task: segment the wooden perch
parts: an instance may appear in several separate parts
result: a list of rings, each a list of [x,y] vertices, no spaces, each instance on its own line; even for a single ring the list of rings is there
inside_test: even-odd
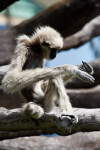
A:
[[[82,29],[83,30],[81,30],[74,34],[66,38],[65,38],[64,42],[64,46],[63,49],[67,50],[71,48],[76,48],[82,45],[88,41],[92,39],[92,38],[97,36],[100,35],[100,16],[97,17],[85,25]]]
[[[70,100],[72,104],[72,106],[80,108],[100,108],[100,85],[97,86],[93,88],[83,89],[67,89],[67,92],[70,98]]]
[[[62,36],[66,37],[77,32],[88,22],[95,17],[100,14],[100,0],[84,0],[86,1],[80,0],[61,0],[63,1],[59,1],[53,5],[43,11],[32,18],[23,22],[20,24],[16,26],[2,30],[0,32],[0,43],[2,43],[0,47],[0,65],[4,65],[9,63],[13,52],[15,48],[16,44],[16,39],[19,35],[24,34],[31,35],[36,27],[40,25],[49,25],[54,28],[58,30],[62,35]],[[55,20],[56,17],[56,22]],[[10,38],[9,36],[10,34]]]
[[[4,108],[0,108],[0,140],[6,139],[19,137],[24,136],[31,136],[45,134],[51,134],[56,133],[60,135],[68,135],[81,131],[85,132],[94,131],[100,131],[100,109],[74,109],[76,116],[77,114],[79,118],[79,122],[75,125],[73,127],[71,132],[69,132],[68,121],[65,117],[63,120],[58,119],[60,118],[58,117],[57,117],[59,110],[58,108],[56,111],[56,115],[52,114],[46,114],[40,119],[25,119],[20,113],[20,109],[18,109],[8,110]]]
[[[26,137],[22,137],[13,139],[11,139],[0,141],[0,150],[100,150],[100,132],[96,131],[97,132],[90,132],[86,133],[80,132],[79,133],[67,136],[55,136],[53,135],[52,137],[44,136],[45,135],[41,136]]]

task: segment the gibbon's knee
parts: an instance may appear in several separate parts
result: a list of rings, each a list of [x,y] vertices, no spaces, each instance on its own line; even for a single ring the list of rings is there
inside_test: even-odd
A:
[[[44,112],[43,108],[33,102],[29,102],[29,103],[24,104],[21,109],[21,112],[25,117],[36,118],[38,119],[39,118],[44,114]]]

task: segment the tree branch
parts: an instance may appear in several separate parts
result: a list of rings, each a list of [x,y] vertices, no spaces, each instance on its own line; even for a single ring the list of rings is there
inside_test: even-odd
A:
[[[64,37],[66,37],[77,32],[88,22],[95,17],[100,14],[100,0],[61,0],[63,1],[59,1],[50,7],[46,9],[34,17],[30,19],[25,21],[18,25],[4,30],[0,31],[0,43],[2,43],[2,45],[0,47],[0,65],[4,65],[9,63],[13,52],[15,48],[16,44],[16,37],[22,34],[24,34],[31,35],[36,27],[40,25],[49,25],[54,28],[58,30]],[[56,17],[56,22],[55,20]],[[10,38],[9,36],[10,34]],[[6,52],[6,56],[5,54]]]
[[[38,150],[81,150],[99,150],[100,148],[100,132],[90,132],[86,133],[80,132],[79,133],[67,136],[54,136],[50,137],[44,136],[26,137],[22,137],[13,139],[11,139],[0,141],[0,150],[33,150],[31,149]]]
[[[0,0],[0,11],[4,10],[5,9],[10,5],[19,0]]]
[[[88,41],[90,41],[92,38],[97,36],[100,35],[100,16],[97,17],[85,25],[85,26],[82,28],[83,29],[78,32],[66,38],[65,38],[64,42],[64,46],[63,49],[67,50],[71,48],[76,48],[82,45]]]
[[[56,133],[60,135],[67,135],[75,133],[81,131],[85,132],[94,131],[100,131],[100,109],[75,109],[75,114],[78,115],[79,119],[79,123],[74,126],[73,127],[71,132],[68,132],[69,129],[68,124],[68,120],[64,118],[65,119],[61,120],[56,116],[59,112],[59,109],[56,109],[56,114],[56,115],[53,114],[46,114],[40,119],[25,119],[20,113],[20,109],[8,110],[4,108],[0,108],[0,140],[6,139],[9,138],[13,138],[23,136],[29,136],[45,134],[51,134]]]
[[[71,102],[73,107],[84,108],[100,108],[100,85],[97,86],[93,88],[85,89],[69,89],[71,90],[67,89],[68,96],[69,94],[70,100]]]

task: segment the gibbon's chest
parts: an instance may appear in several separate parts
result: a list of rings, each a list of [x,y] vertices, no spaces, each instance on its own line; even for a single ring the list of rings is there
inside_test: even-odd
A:
[[[43,61],[40,60],[42,59],[40,59],[36,56],[32,55],[34,54],[29,54],[23,67],[23,70],[27,69],[31,69],[34,68],[32,69],[38,68],[42,68],[43,66]]]

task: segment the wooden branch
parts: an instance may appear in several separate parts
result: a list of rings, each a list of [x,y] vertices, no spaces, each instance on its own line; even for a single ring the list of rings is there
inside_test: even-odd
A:
[[[67,89],[68,96],[69,94],[70,100],[71,102],[73,107],[84,108],[100,108],[100,85],[97,86],[93,88],[83,89],[69,89],[71,90]]]
[[[0,0],[0,11],[4,10],[5,9],[10,5],[19,0]]]
[[[11,139],[0,141],[0,150],[34,150],[32,149],[37,150],[81,150],[99,150],[100,148],[100,132],[96,131],[97,132],[88,132],[82,133],[84,132],[79,132],[79,133],[67,136],[53,136],[49,137],[45,136],[39,136],[27,137],[23,137],[12,139]]]
[[[63,49],[67,50],[71,48],[76,48],[82,45],[88,41],[90,41],[92,38],[97,36],[100,35],[100,16],[97,17],[85,25],[82,29],[83,30],[81,30],[74,34],[66,38],[65,38],[64,42],[64,46]]]
[[[100,131],[100,109],[75,109],[75,114],[78,115],[79,119],[79,122],[74,126],[73,127],[71,132],[69,132],[68,121],[68,120],[64,118],[65,119],[61,120],[56,116],[57,115],[58,115],[59,109],[56,109],[56,114],[55,116],[55,111],[54,114],[46,114],[40,119],[25,119],[20,113],[20,109],[8,110],[4,108],[0,108],[0,140],[6,139],[19,137],[22,136],[31,136],[45,134],[51,134],[56,133],[60,135],[67,135],[75,133],[81,131],[85,132],[94,131]]]
[[[31,35],[31,34],[36,27],[40,25],[49,25],[54,28],[58,30],[64,37],[66,37],[77,32],[88,22],[95,17],[100,14],[100,0],[63,0],[56,3],[43,11],[33,18],[29,19],[30,20],[25,21],[18,25],[4,30],[0,31],[0,43],[2,43],[2,45],[0,47],[0,65],[3,65],[8,64],[11,58],[11,57],[16,45],[16,37],[22,34],[26,34]],[[55,19],[56,17],[56,21]],[[10,38],[9,36],[10,34]]]

